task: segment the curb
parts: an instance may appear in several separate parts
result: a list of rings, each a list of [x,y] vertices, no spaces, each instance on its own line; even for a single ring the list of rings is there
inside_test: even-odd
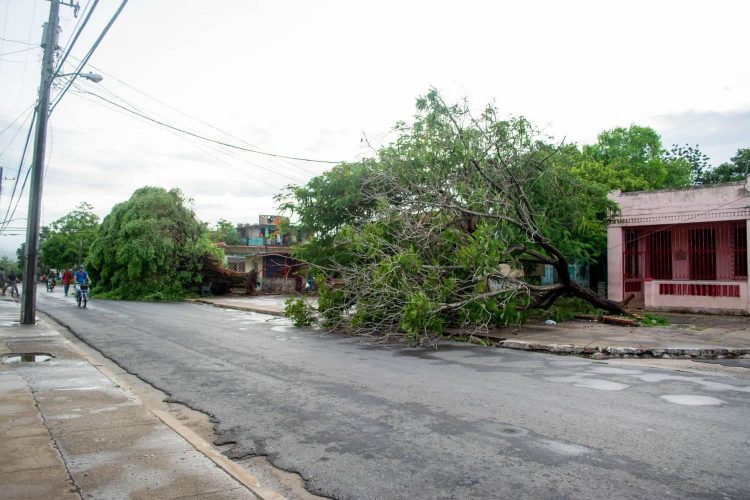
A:
[[[738,358],[742,356],[750,355],[750,348],[713,347],[709,348],[653,348],[598,346],[589,346],[570,344],[549,344],[528,342],[516,340],[505,340],[495,344],[499,347],[511,349],[530,351],[540,351],[558,354],[591,356],[596,358],[607,357],[641,357],[666,358],[688,358],[707,359]]]
[[[141,406],[188,442],[197,452],[202,454],[236,481],[243,486],[253,495],[262,500],[277,500],[283,498],[280,494],[262,487],[258,479],[251,473],[228,457],[219,452],[216,448],[172,415],[154,406],[149,401],[137,398]],[[50,313],[41,310],[37,311],[47,318],[48,327],[57,332],[64,339],[66,344],[83,359],[124,392],[129,393],[128,384],[119,378],[118,375],[102,364],[95,356],[100,356],[121,368],[124,372],[141,379],[138,375],[128,371],[96,348],[74,333],[70,326]],[[77,345],[76,341],[86,346],[94,352],[93,356]],[[58,325],[67,331],[66,335],[54,327]],[[146,380],[140,379],[147,385],[161,392]],[[68,339],[68,334],[77,340]]]
[[[607,358],[621,358],[638,357],[690,359],[706,359],[739,358],[743,356],[750,356],[750,348],[713,347],[709,348],[654,348],[597,346],[570,344],[538,343],[515,340],[504,340],[496,343],[496,347],[519,350],[541,352],[563,355],[576,355],[602,359]],[[205,304],[217,307],[284,317],[283,311],[253,306],[244,306],[218,303],[203,299],[186,299],[185,302]]]
[[[249,312],[253,312],[275,316],[284,317],[284,312],[276,309],[271,309],[255,306],[247,306],[227,304],[218,303],[203,299],[186,299],[185,302],[192,303],[196,303],[209,305],[220,308],[237,310]]]

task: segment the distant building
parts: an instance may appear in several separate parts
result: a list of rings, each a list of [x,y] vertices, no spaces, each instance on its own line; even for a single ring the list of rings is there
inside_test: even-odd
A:
[[[277,215],[260,215],[258,224],[241,224],[237,226],[237,235],[243,245],[221,245],[224,251],[226,259],[226,266],[233,271],[241,272],[258,271],[259,281],[259,290],[266,292],[287,292],[300,291],[304,280],[303,274],[305,269],[302,263],[290,257],[290,244],[297,242],[290,233],[283,233],[284,224],[288,223],[288,219]]]
[[[749,259],[747,249],[748,235],[750,231],[750,176],[745,181],[687,189],[624,193],[614,192],[608,196],[621,208],[608,227],[608,293],[610,300],[621,301],[630,298],[629,306],[657,310],[750,314],[750,282],[748,276]]]
[[[290,242],[290,234],[282,234],[283,225],[288,223],[288,218],[276,215],[260,215],[258,224],[241,224],[237,226],[237,236],[245,245],[254,246],[289,246]]]

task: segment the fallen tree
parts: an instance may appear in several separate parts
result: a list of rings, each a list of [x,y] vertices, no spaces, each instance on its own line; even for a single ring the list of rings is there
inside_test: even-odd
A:
[[[412,343],[442,332],[446,326],[468,326],[476,328],[520,322],[529,309],[550,307],[560,296],[576,297],[610,313],[624,314],[623,305],[605,299],[570,279],[569,266],[572,262],[591,260],[606,244],[605,221],[610,205],[602,187],[582,184],[570,168],[579,158],[568,148],[548,144],[523,117],[499,121],[495,109],[489,106],[477,119],[471,115],[466,103],[448,106],[434,90],[418,101],[418,113],[413,124],[397,126],[398,140],[376,152],[378,157],[365,161],[366,175],[359,174],[356,212],[341,206],[338,219],[328,211],[325,216],[341,225],[332,237],[308,242],[297,250],[295,256],[307,260],[319,274],[319,309],[325,325],[367,335],[405,335]],[[531,284],[520,270],[536,264],[551,265],[557,272],[558,282],[551,285]],[[283,206],[310,219],[317,204],[327,201],[308,197],[302,204],[292,189]],[[328,286],[332,279],[343,286],[335,288]]]

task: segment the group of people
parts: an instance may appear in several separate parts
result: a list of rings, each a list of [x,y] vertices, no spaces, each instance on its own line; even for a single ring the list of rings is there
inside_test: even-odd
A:
[[[61,279],[63,286],[63,291],[65,296],[68,296],[69,288],[72,283],[79,285],[84,284],[88,284],[91,282],[90,278],[88,274],[85,270],[83,265],[80,265],[78,269],[75,273],[71,272],[70,268],[67,268],[62,275]]]
[[[80,265],[77,271],[73,272],[68,267],[62,274],[61,279],[65,296],[68,296],[69,290],[71,284],[90,284],[91,282],[89,275],[85,270],[83,265]],[[7,274],[4,268],[0,268],[0,288],[4,297],[8,289],[11,288],[11,295],[19,295],[17,285],[20,281],[15,271],[11,269]],[[48,277],[45,273],[40,277],[40,281],[46,282]],[[54,275],[50,274],[51,279],[54,279]]]

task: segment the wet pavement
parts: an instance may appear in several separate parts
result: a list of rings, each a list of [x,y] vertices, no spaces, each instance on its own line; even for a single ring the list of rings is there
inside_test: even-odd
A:
[[[112,499],[129,498],[152,499],[182,498],[195,495],[199,498],[256,498],[247,488],[215,463],[144,405],[140,399],[117,384],[90,362],[51,324],[41,317],[35,326],[19,326],[20,306],[8,300],[0,301],[0,393],[0,499],[32,498],[37,499],[78,498]]]
[[[681,372],[674,370],[452,343],[440,344],[437,349],[409,349],[391,346],[372,346],[358,339],[293,327],[285,319],[256,313],[191,304],[157,304],[92,300],[88,310],[80,312],[60,298],[44,296],[39,307],[72,328],[76,334],[129,371],[169,393],[173,399],[210,414],[220,434],[217,443],[229,444],[228,455],[236,458],[263,455],[280,468],[300,472],[310,491],[337,498],[707,498],[747,498],[750,481],[750,380],[747,376]]]

